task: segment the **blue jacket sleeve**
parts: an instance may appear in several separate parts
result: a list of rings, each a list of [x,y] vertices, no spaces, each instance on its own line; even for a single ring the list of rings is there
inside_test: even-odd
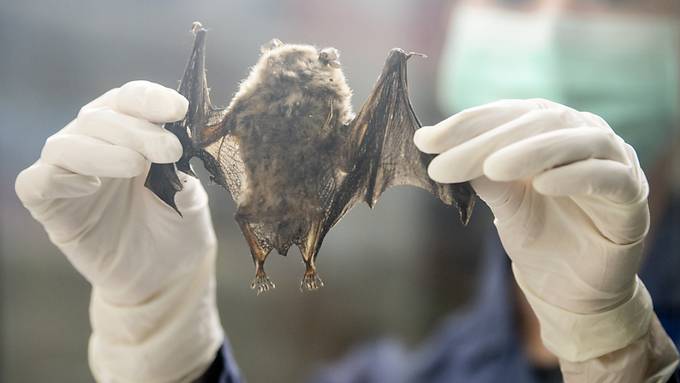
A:
[[[245,383],[245,381],[242,377],[237,364],[231,352],[230,346],[227,340],[225,338],[225,343],[219,349],[214,360],[205,372],[195,383]]]

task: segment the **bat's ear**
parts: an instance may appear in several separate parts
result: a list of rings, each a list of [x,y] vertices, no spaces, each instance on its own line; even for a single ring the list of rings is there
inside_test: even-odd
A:
[[[279,39],[275,38],[274,38],[260,47],[260,52],[264,54],[265,53],[281,46],[284,45]]]
[[[319,53],[319,61],[323,63],[332,67],[336,68],[340,67],[340,62],[338,61],[339,57],[339,51],[334,48],[331,47],[322,49]]]

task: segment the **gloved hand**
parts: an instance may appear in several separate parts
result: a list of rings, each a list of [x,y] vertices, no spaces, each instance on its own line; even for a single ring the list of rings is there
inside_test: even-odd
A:
[[[183,218],[143,186],[151,163],[170,163],[178,160],[182,152],[181,144],[175,136],[162,128],[160,124],[181,119],[187,111],[188,101],[174,90],[147,81],[133,81],[110,91],[83,107],[74,121],[48,139],[37,162],[20,173],[16,181],[16,192],[23,204],[44,227],[51,240],[67,257],[72,264],[93,286],[90,310],[93,331],[90,342],[90,365],[97,380],[105,382],[122,381],[164,382],[195,378],[209,365],[224,339],[215,303],[215,272],[216,239],[209,213],[207,195],[199,181],[180,173],[186,186],[175,197]]]
[[[432,127],[424,127],[416,132],[414,141],[423,152],[440,154],[431,162],[428,172],[435,181],[446,183],[471,181],[473,188],[492,210],[502,243],[512,262],[515,277],[540,321],[543,340],[546,346],[562,360],[583,361],[626,347],[647,332],[653,315],[651,300],[644,286],[636,277],[642,254],[642,243],[649,228],[648,186],[633,149],[614,133],[604,120],[597,116],[544,100],[504,100],[463,111]]]

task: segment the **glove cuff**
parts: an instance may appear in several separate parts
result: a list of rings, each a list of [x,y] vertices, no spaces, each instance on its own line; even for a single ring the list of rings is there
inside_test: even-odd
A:
[[[568,311],[542,300],[523,283],[521,276],[513,265],[513,272],[518,285],[522,290],[539,321],[541,330],[541,337],[545,346],[560,359],[572,362],[580,362],[599,357],[625,347],[646,334],[648,332],[653,315],[652,298],[640,279],[636,276],[634,293],[630,299],[613,309],[603,312],[591,314],[581,314]]]
[[[192,381],[201,375],[214,359],[217,351],[224,341],[224,335],[220,322],[215,299],[215,252],[211,251],[191,272],[180,276],[165,290],[145,301],[134,305],[123,305],[109,302],[95,285],[91,296],[90,313],[92,329],[89,345],[89,365],[97,382],[179,382]]]

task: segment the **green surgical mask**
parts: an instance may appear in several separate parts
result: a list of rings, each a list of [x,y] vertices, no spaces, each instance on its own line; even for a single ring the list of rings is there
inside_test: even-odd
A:
[[[537,15],[492,8],[468,6],[455,8],[452,25],[443,54],[440,77],[441,85],[439,96],[444,111],[451,113],[470,107],[506,98],[546,98],[580,110],[592,112],[603,117],[618,134],[635,147],[643,166],[651,165],[659,151],[671,136],[678,123],[680,100],[680,28],[676,19],[658,17],[593,15],[579,16],[557,12]]]

